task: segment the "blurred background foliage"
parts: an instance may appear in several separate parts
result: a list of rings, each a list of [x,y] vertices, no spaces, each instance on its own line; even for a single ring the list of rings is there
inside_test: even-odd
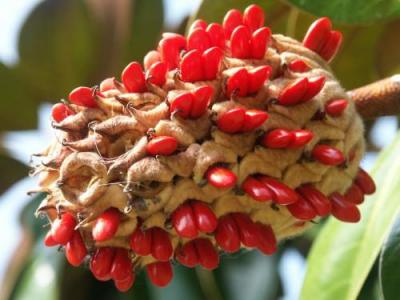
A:
[[[16,159],[5,143],[6,132],[37,129],[39,120],[39,108],[43,103],[56,102],[63,98],[75,87],[81,85],[93,86],[105,77],[118,76],[124,66],[132,60],[141,61],[146,52],[155,48],[163,30],[184,33],[194,18],[220,22],[229,8],[243,9],[251,3],[257,3],[266,10],[266,23],[272,30],[301,40],[310,23],[319,16],[327,15],[334,21],[335,27],[344,33],[344,43],[340,53],[331,66],[345,88],[351,89],[400,72],[399,32],[400,28],[400,2],[393,0],[332,0],[328,1],[308,0],[206,0],[193,2],[193,14],[185,17],[181,23],[173,26],[165,22],[166,10],[176,0],[41,0],[25,20],[19,35],[18,48],[18,59],[15,64],[7,65],[0,63],[1,100],[0,105],[0,193],[5,192],[11,185],[28,174],[28,166]],[[10,261],[0,287],[0,299],[150,299],[225,299],[240,300],[297,299],[304,269],[295,270],[288,257],[300,257],[300,264],[308,254],[313,241],[323,225],[319,224],[303,236],[281,244],[279,253],[271,257],[244,251],[237,255],[223,257],[220,268],[213,272],[176,267],[174,281],[165,289],[154,288],[141,273],[132,291],[125,294],[117,293],[111,283],[96,282],[85,268],[72,268],[66,265],[64,257],[52,249],[45,249],[42,243],[44,220],[32,217],[40,195],[22,209],[19,219],[22,226],[20,243]],[[393,209],[378,233],[382,239],[391,228],[391,232],[379,256],[380,243],[372,247],[373,241],[361,241],[354,246],[364,256],[358,257],[353,248],[332,256],[333,240],[343,233],[349,239],[353,238],[345,233],[351,225],[339,225],[330,220],[324,230],[327,234],[319,238],[312,255],[302,299],[384,299],[397,299],[400,261],[400,222],[393,223],[396,219],[400,198],[396,179],[400,170],[394,171],[390,161],[398,159],[400,148],[394,144],[382,157],[375,170],[387,187],[371,200],[379,204],[362,207],[367,220],[354,228],[361,237],[368,236],[368,230],[381,223],[378,213],[386,204]],[[357,282],[358,287],[348,293],[331,293],[328,288],[331,281],[349,275],[350,285],[355,274],[353,261],[346,260],[349,269],[335,270],[336,263],[346,257],[354,257],[368,262]],[[379,151],[382,138],[390,139],[389,133],[382,130],[374,133],[379,139],[368,138],[369,156]],[[373,122],[368,122],[366,136],[371,137],[375,127]],[[29,148],[24,142],[20,147]]]

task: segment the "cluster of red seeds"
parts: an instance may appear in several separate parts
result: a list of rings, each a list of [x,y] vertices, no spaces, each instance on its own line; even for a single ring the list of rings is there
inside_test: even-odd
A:
[[[276,251],[277,241],[271,226],[253,221],[246,213],[232,212],[218,218],[209,204],[190,198],[174,210],[170,218],[171,226],[179,237],[187,241],[175,248],[167,231],[161,227],[143,228],[139,224],[129,238],[130,250],[113,247],[96,248],[90,257],[90,269],[96,278],[103,281],[112,279],[120,291],[127,291],[135,281],[133,256],[151,256],[155,261],[146,266],[148,276],[155,285],[162,287],[171,281],[173,274],[170,261],[174,258],[183,265],[190,267],[200,266],[212,270],[219,265],[219,252],[208,236],[214,236],[216,244],[220,250],[230,253],[238,251],[241,247],[254,248],[269,256]],[[145,72],[139,63],[133,61],[122,72],[120,82],[113,78],[105,79],[98,88],[78,87],[69,94],[69,101],[78,106],[89,108],[98,108],[97,97],[110,90],[119,89],[129,93],[145,93],[150,89],[163,88],[167,81],[168,73],[173,72],[180,81],[190,83],[209,82],[220,76],[221,65],[225,56],[232,58],[259,60],[263,59],[271,39],[271,30],[264,26],[264,13],[257,5],[251,5],[243,12],[232,10],[227,13],[222,25],[198,20],[193,23],[186,38],[177,34],[165,33],[156,50],[150,51],[144,59]],[[277,179],[261,174],[249,175],[240,185],[240,190],[256,201],[286,206],[289,211],[300,223],[331,214],[338,219],[347,222],[358,222],[361,214],[356,206],[363,202],[364,196],[375,192],[374,183],[367,173],[360,169],[352,185],[344,195],[336,193],[326,196],[310,183],[293,189]],[[207,113],[218,90],[210,84],[201,84],[183,92],[170,92],[166,100],[168,107],[168,117],[176,115],[187,120],[198,119]],[[45,240],[47,246],[64,245],[67,259],[74,266],[81,265],[88,252],[77,226],[76,216],[66,212],[53,222]],[[255,96],[271,76],[273,67],[265,65],[252,68],[238,67],[226,78],[222,93],[228,99]],[[269,116],[265,110],[236,107],[218,113],[212,117],[215,125],[220,131],[229,134],[244,134],[257,131],[267,120]],[[304,38],[303,45],[317,53],[327,61],[333,59],[341,44],[341,33],[332,30],[330,20],[322,17],[312,25]],[[292,81],[281,90],[273,104],[291,107],[309,102],[323,89],[326,80],[323,75],[311,78],[304,77]],[[302,149],[314,138],[313,132],[306,129],[290,129],[276,128],[262,133],[258,139],[258,144],[268,149]],[[98,217],[93,225],[91,238],[95,241],[107,241],[114,237],[120,225],[122,213],[114,208],[109,208]],[[174,136],[149,134],[145,149],[148,156],[171,156],[182,146]],[[208,184],[219,189],[234,188],[238,183],[237,174],[223,164],[214,164],[206,171],[204,177]],[[316,144],[307,158],[328,166],[344,166],[348,158],[337,148],[324,144]],[[325,104],[324,113],[332,117],[340,117],[348,105],[347,99],[333,99]],[[56,104],[52,111],[53,120],[58,123],[77,113],[66,104]],[[312,68],[303,61],[298,59],[290,62],[286,67],[293,72],[304,73]]]

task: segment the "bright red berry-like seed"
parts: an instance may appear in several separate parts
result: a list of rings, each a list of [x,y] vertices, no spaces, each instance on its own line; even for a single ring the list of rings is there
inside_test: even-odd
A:
[[[249,132],[254,130],[263,125],[266,120],[267,120],[269,116],[265,111],[254,109],[250,109],[245,111],[244,122],[242,128],[241,127],[241,132]]]
[[[107,247],[103,247],[105,248],[98,248],[93,256],[90,261],[90,269],[95,277],[98,278],[107,278],[111,276],[111,269],[114,259],[115,254],[115,250],[113,248]]]
[[[193,94],[193,101],[191,109],[190,116],[192,118],[197,118],[202,116],[207,110],[211,102],[211,99],[214,93],[214,89],[210,86],[202,86],[195,89],[192,94]]]
[[[223,28],[225,32],[225,37],[230,40],[231,36],[231,35],[234,30],[234,29],[243,24],[241,12],[237,9],[233,9],[228,11],[225,15],[223,22]]]
[[[142,67],[138,62],[132,62],[122,71],[121,78],[121,79],[124,85],[128,92],[130,92],[141,93],[146,91],[145,78]]]
[[[52,235],[51,230],[49,230],[46,235],[44,239],[44,242],[45,246],[50,247],[55,246],[60,244],[54,240]]]
[[[191,25],[189,30],[189,34],[195,30],[198,29],[204,29],[204,31],[207,27],[207,22],[203,21],[205,20],[198,19],[194,21]]]
[[[54,241],[60,244],[64,245],[69,241],[70,241],[73,236],[76,223],[75,217],[70,213],[66,212],[59,218],[55,219],[52,225],[51,230],[51,234]]]
[[[212,46],[218,47],[223,50],[224,50],[225,46],[225,35],[223,27],[220,24],[216,23],[212,23],[207,26],[206,31],[209,35],[211,42]]]
[[[263,9],[260,6],[253,4],[246,8],[243,14],[243,22],[252,32],[258,29],[264,25],[264,20],[265,18]]]
[[[329,115],[333,117],[335,117],[340,116],[347,107],[348,105],[348,101],[345,99],[336,99],[338,100],[333,100],[329,102],[325,105],[325,112]]]
[[[354,223],[358,222],[361,218],[360,212],[355,204],[346,201],[343,196],[336,192],[330,195],[330,199],[332,204],[332,215],[339,220],[343,221],[344,222],[349,222]]]
[[[333,166],[339,165],[345,162],[345,158],[342,152],[339,150],[331,146],[327,145],[319,144],[320,145],[316,145],[312,151],[312,154],[313,158],[320,162],[320,163]]]
[[[272,193],[273,197],[273,201],[281,205],[288,205],[296,202],[299,198],[297,193],[289,187],[281,182],[277,180],[270,178],[266,176],[260,176],[258,179],[269,188]]]
[[[231,53],[232,57],[237,58],[245,59],[246,58],[250,58],[251,54],[251,34],[249,30],[246,26],[241,25],[234,29],[231,35],[230,42]]]
[[[198,228],[196,224],[195,216],[191,206],[189,203],[184,203],[177,208],[173,213],[171,217],[173,225],[178,235],[182,237],[189,238],[193,238],[197,237],[198,233]]]
[[[204,79],[203,69],[202,62],[202,58],[201,51],[195,49],[186,53],[183,57],[180,63],[180,74],[182,81],[187,82],[194,82],[199,81]]]
[[[260,59],[264,58],[267,48],[268,43],[271,37],[271,30],[267,27],[263,27],[258,29],[254,32],[253,33],[251,37],[251,57],[255,59]]]
[[[296,72],[301,73],[309,71],[311,69],[304,61],[299,59],[296,59],[287,64],[289,70],[293,72]]]
[[[109,208],[98,217],[92,230],[92,236],[95,241],[103,241],[111,239],[117,231],[120,223],[120,212],[114,208]]]
[[[133,251],[137,254],[142,256],[146,256],[151,254],[151,247],[152,243],[151,236],[152,238],[151,230],[147,230],[143,231],[140,227],[141,226],[137,226],[137,227],[130,237],[130,246]]]
[[[363,193],[367,195],[373,194],[375,192],[376,188],[375,184],[371,176],[364,170],[360,168],[357,174],[355,179],[355,183],[359,186]]]
[[[133,271],[132,270],[132,263],[127,250],[126,249],[118,248],[115,252],[115,256],[113,260],[110,272],[112,278],[116,281],[120,281],[124,280],[130,276]]]
[[[200,265],[204,268],[210,270],[212,270],[218,267],[219,263],[219,257],[218,253],[215,249],[210,240],[205,238],[200,238],[193,241],[198,254],[199,260]]]
[[[84,259],[87,254],[87,250],[83,241],[81,235],[79,231],[74,231],[74,232],[69,242],[66,244],[65,249],[65,254],[68,262],[73,266],[78,266],[82,263]]]
[[[203,72],[204,80],[212,80],[216,79],[217,74],[220,68],[221,63],[223,58],[223,53],[220,47],[213,47],[208,49],[202,54]]]
[[[194,241],[190,241],[185,244],[179,248],[176,252],[176,256],[175,256],[179,263],[187,267],[192,268],[199,264],[199,258],[193,242]]]
[[[236,184],[237,180],[237,176],[230,170],[226,168],[222,167],[219,167],[215,166],[217,167],[212,167],[207,171],[206,176],[208,183],[218,188],[231,188]]]
[[[88,87],[78,87],[71,91],[69,95],[69,100],[70,102],[79,106],[90,107],[88,108],[93,108],[97,107],[97,102],[96,104],[95,98],[93,94],[93,89]]]
[[[218,224],[215,234],[215,238],[217,243],[225,252],[232,253],[237,252],[240,248],[240,243],[241,245],[239,230],[238,226],[231,215],[229,214],[220,218]]]
[[[267,148],[271,148],[276,149],[286,148],[291,144],[294,139],[294,134],[291,132],[287,130],[283,129],[275,129],[266,133],[263,137],[261,141],[261,144]]]
[[[192,201],[191,205],[193,212],[195,223],[199,231],[206,233],[210,233],[214,232],[218,224],[218,221],[213,211],[205,204],[199,201]]]
[[[320,77],[313,78],[308,80],[308,87],[306,93],[304,94],[302,99],[301,102],[306,102],[310,100],[318,94],[322,89],[324,85],[326,80],[324,76],[318,76]]]
[[[255,227],[256,226],[258,230],[257,229],[258,242],[257,249],[266,255],[271,255],[276,252],[277,248],[277,243],[275,235],[270,225],[266,225],[259,223],[255,223]]]
[[[249,82],[248,93],[257,93],[261,88],[264,84],[267,79],[269,78],[272,71],[272,68],[269,66],[261,66],[259,67],[253,68],[252,70],[248,71],[248,78]]]
[[[58,103],[54,105],[53,105],[51,113],[53,120],[57,122],[61,122],[62,121],[67,117],[75,114],[73,110],[71,109],[66,105],[62,103]]]
[[[194,101],[193,96],[192,94],[188,92],[184,92],[171,99],[168,99],[170,106],[170,110],[171,114],[176,114],[182,117],[183,118],[188,118],[190,115],[192,110],[192,106]]]
[[[166,80],[167,67],[165,63],[161,62],[156,62],[147,70],[146,75],[146,80],[150,83],[161,87],[165,84]]]
[[[328,198],[317,189],[315,188],[311,185],[307,184],[296,189],[304,198],[307,201],[313,206],[319,216],[323,217],[329,215],[331,211],[331,204]]]
[[[355,183],[354,182],[346,192],[344,196],[344,199],[349,202],[357,205],[363,203],[364,201],[364,194],[360,187]]]
[[[264,184],[255,178],[251,176],[250,176],[246,178],[246,179],[242,184],[241,188],[242,188],[244,192],[257,201],[263,202],[272,200],[272,194],[268,187]]]
[[[172,154],[176,151],[178,144],[176,138],[169,136],[157,136],[150,140],[146,146],[146,150],[149,155],[154,155],[152,156],[161,155],[167,156]]]
[[[100,83],[99,88],[100,92],[103,92],[111,90],[116,88],[114,83],[115,79],[114,77],[111,77],[104,80]]]
[[[292,215],[296,218],[300,220],[308,221],[314,219],[317,215],[317,213],[313,206],[302,197],[302,196],[298,195],[299,200],[292,204],[286,206]]]
[[[151,69],[149,68],[154,64],[158,62],[161,62],[161,56],[159,52],[155,50],[151,50],[145,55],[143,63],[145,70]]]
[[[201,28],[197,28],[195,29],[189,33],[187,40],[187,49],[188,51],[196,49],[200,51],[201,52],[203,52],[212,46],[211,41],[208,34],[205,30]]]
[[[245,121],[246,115],[246,111],[244,108],[238,107],[227,111],[223,113],[219,116],[217,121],[217,125],[220,130],[225,132],[228,133],[236,133],[240,131],[243,127]]]
[[[227,97],[231,97],[233,95],[243,97],[247,95],[248,94],[249,84],[249,76],[248,71],[244,68],[240,68],[231,76],[227,79],[226,86],[226,93]]]
[[[329,39],[332,26],[330,19],[325,17],[319,19],[312,23],[307,32],[303,40],[303,45],[308,48],[318,53]]]
[[[291,148],[299,148],[303,147],[313,139],[314,135],[311,131],[307,130],[302,130],[298,129],[300,130],[295,130],[291,131],[291,133],[293,136],[293,137],[288,147]]]
[[[173,34],[165,37],[159,42],[159,49],[161,60],[167,64],[168,71],[178,67],[180,60],[180,55],[181,51],[186,49],[186,38],[181,35],[177,34]]]
[[[127,277],[123,280],[114,280],[115,286],[120,292],[125,292],[129,290],[133,285],[135,281],[136,278],[135,273],[131,272],[128,277]]]
[[[146,266],[146,270],[148,277],[153,284],[159,287],[164,287],[168,285],[172,279],[173,275],[173,272],[172,267],[169,261],[165,261],[167,262],[155,262],[150,264]]]
[[[278,97],[278,100],[279,104],[287,106],[292,105],[298,104],[298,103],[302,102],[303,98],[306,93],[308,89],[308,79],[305,77],[296,80],[284,88],[280,93]]]
[[[155,227],[151,229],[152,239],[152,248],[151,252],[153,257],[158,260],[161,261],[168,261],[171,257],[173,254],[173,248],[168,233],[162,229],[157,227]]]
[[[331,31],[328,39],[319,52],[318,52],[320,56],[329,62],[333,60],[333,59],[336,55],[341,45],[343,38],[342,33],[338,31]]]
[[[232,213],[232,216],[238,227],[241,241],[241,243],[247,247],[248,247],[252,248],[257,246],[258,244],[258,229],[248,215],[247,215],[243,213]]]

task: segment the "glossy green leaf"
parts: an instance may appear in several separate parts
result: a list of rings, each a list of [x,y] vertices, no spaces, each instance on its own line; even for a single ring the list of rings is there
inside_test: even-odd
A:
[[[383,295],[385,300],[394,300],[399,298],[400,267],[400,218],[398,217],[392,229],[390,234],[385,242],[380,256],[379,265],[380,285],[381,291]]]
[[[325,1],[317,0],[289,0],[289,2],[310,13],[319,16],[328,16],[333,20],[348,23],[371,23],[375,21],[400,16],[400,2],[396,0],[388,0],[384,1],[380,0],[334,0]]]
[[[317,295],[319,300],[351,300],[356,299],[379,252],[382,244],[391,227],[400,208],[400,161],[397,156],[400,151],[400,134],[391,146],[382,152],[372,172],[378,188],[376,193],[372,197],[368,197],[361,207],[362,219],[358,224],[347,224],[331,218],[324,227],[313,246],[309,257],[308,266],[301,298],[305,300],[312,299]]]

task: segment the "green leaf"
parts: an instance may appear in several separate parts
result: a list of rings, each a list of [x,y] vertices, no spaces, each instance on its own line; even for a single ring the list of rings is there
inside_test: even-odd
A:
[[[392,229],[390,234],[385,242],[380,257],[379,264],[380,286],[385,300],[399,299],[400,266],[400,218],[398,217]]]
[[[371,197],[367,197],[366,202],[361,206],[362,220],[356,224],[347,224],[331,218],[324,227],[313,246],[309,257],[308,266],[301,298],[305,300],[312,299],[317,295],[319,300],[352,300],[356,298],[380,250],[381,246],[393,223],[400,207],[400,160],[398,156],[400,149],[400,135],[398,135],[393,144],[381,154],[372,173],[377,185],[377,193]]]
[[[27,166],[16,160],[4,154],[0,153],[0,169],[3,170],[7,170],[7,176],[2,176],[2,180],[0,182],[0,195],[14,183],[19,180],[26,176],[29,170]]]
[[[378,20],[382,20],[395,17],[400,15],[400,2],[396,0],[388,0],[384,1],[380,0],[367,0],[369,1],[361,0],[332,0],[328,1],[314,0],[289,0],[289,2],[310,13],[319,16],[327,16],[336,21],[347,23],[371,23]]]

